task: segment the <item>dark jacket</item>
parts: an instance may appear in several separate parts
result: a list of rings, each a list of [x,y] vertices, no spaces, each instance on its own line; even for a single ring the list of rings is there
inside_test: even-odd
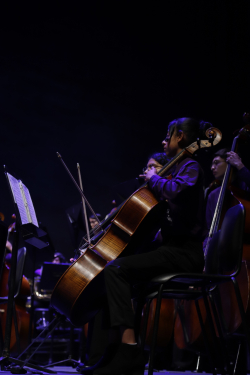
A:
[[[198,162],[192,159],[187,157],[174,167],[167,173],[171,173],[171,177],[161,177],[157,175],[152,176],[148,182],[148,186],[159,200],[167,200],[169,208],[163,221],[162,226],[162,234],[163,238],[170,234],[174,236],[186,236],[201,239],[203,231],[204,216],[205,212],[204,207],[204,174]]]

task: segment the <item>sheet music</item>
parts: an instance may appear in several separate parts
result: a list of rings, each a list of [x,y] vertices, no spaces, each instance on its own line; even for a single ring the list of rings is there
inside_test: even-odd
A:
[[[29,223],[27,216],[26,210],[23,202],[23,198],[21,193],[18,180],[8,173],[7,174],[10,184],[13,196],[16,204],[17,204],[21,219],[22,224],[26,224]]]
[[[31,221],[32,223],[38,227],[39,227],[36,215],[33,204],[28,188],[23,184],[23,188],[25,195],[29,210]]]
[[[25,185],[19,180],[18,180],[8,173],[7,172],[7,176],[9,180],[11,188],[15,203],[17,204],[22,224],[26,224],[31,223],[38,227],[38,224],[34,208],[33,203],[31,199],[29,191]]]
[[[22,181],[19,180],[18,182],[22,197],[24,206],[25,208],[28,222],[30,223],[32,222],[31,217],[29,210],[28,204],[26,199],[23,187]]]

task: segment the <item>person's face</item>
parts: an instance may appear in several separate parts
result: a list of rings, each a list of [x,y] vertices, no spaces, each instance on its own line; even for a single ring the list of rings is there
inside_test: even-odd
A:
[[[98,223],[96,219],[94,218],[90,218],[89,221],[90,221],[90,225],[92,229],[97,225],[98,225]]]
[[[180,146],[180,142],[183,138],[183,132],[181,131],[180,130],[177,134],[176,128],[171,138],[170,137],[169,132],[168,130],[167,136],[162,142],[164,150],[164,151],[168,157],[173,157],[177,155],[182,149]]]
[[[227,164],[225,160],[219,156],[217,156],[212,160],[211,170],[215,178],[215,179],[222,180],[223,180],[224,175],[227,167]]]
[[[59,257],[55,257],[52,262],[53,263],[58,263],[56,264],[61,263],[60,260],[60,258]]]
[[[162,165],[158,163],[155,159],[151,158],[150,158],[147,164],[147,166],[145,170],[144,169],[144,173],[145,173],[151,169],[154,168],[156,168],[157,172],[158,173],[162,167]]]

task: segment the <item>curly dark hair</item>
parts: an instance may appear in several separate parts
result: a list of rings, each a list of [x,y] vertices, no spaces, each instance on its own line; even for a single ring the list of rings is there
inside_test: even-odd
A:
[[[163,166],[167,164],[170,159],[167,157],[165,153],[155,153],[151,155],[148,159],[148,162],[151,158],[155,160],[159,163],[159,164]]]

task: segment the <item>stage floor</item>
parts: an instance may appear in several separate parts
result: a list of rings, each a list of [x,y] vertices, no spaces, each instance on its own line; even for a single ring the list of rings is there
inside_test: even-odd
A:
[[[64,374],[70,374],[74,375],[78,374],[78,373],[75,368],[74,368],[67,366],[56,366],[54,367],[49,367],[49,368],[57,373],[57,375]],[[157,375],[194,375],[194,373],[189,371],[182,372],[170,371],[156,371],[152,374]],[[28,368],[26,368],[27,370],[27,375],[34,374],[48,374],[47,372],[43,372],[36,370]],[[0,374],[7,375],[11,375],[11,371],[0,371]],[[145,370],[145,375],[147,375],[149,371]],[[211,375],[212,374],[206,373],[207,375]],[[204,372],[201,374],[205,374]],[[198,374],[200,373],[195,373]]]

